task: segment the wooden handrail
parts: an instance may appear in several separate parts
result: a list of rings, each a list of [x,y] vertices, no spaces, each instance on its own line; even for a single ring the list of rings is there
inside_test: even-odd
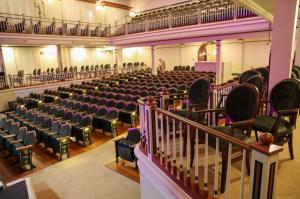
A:
[[[183,123],[188,125],[201,131],[203,131],[215,137],[220,138],[220,139],[228,142],[238,146],[246,150],[250,150],[251,149],[249,144],[247,144],[238,139],[234,137],[220,132],[208,126],[203,125],[180,116],[165,110],[157,107],[153,107],[157,112],[165,115],[176,120],[183,122]],[[138,102],[138,103],[142,105],[146,105],[145,102],[139,99]]]

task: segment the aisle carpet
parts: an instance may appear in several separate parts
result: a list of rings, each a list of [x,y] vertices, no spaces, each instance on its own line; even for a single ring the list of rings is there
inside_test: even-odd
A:
[[[38,199],[122,199],[126,198],[135,199],[140,198],[140,191],[139,184],[131,180],[124,176],[119,174],[105,166],[106,164],[115,160],[114,155],[114,142],[110,141],[103,145],[85,153],[63,161],[39,171],[30,176],[34,187],[36,191]]]

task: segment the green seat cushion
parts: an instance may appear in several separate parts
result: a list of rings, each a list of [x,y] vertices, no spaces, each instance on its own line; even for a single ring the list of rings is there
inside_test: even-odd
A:
[[[262,132],[271,132],[274,125],[275,125],[276,119],[275,117],[266,116],[262,115],[258,115],[260,116],[257,116],[255,122],[253,126],[253,130],[256,130]],[[281,119],[277,132],[273,132],[277,134],[277,136],[284,136],[284,135],[292,133],[293,129],[293,125],[289,122],[283,119]]]
[[[234,129],[233,136],[234,137],[244,142],[245,143],[249,144],[251,143],[251,139],[241,130],[237,129]],[[231,135],[231,127],[227,126],[212,126],[210,127],[221,132],[228,135]],[[221,142],[223,141],[221,140],[220,140]]]
[[[170,112],[171,112],[182,117],[187,118],[188,114],[189,111],[184,109],[180,109],[182,110],[170,110]],[[193,121],[199,122],[199,118],[199,114],[193,111],[191,111],[191,112],[188,119],[192,120]],[[201,121],[203,122],[200,122],[202,124],[206,124],[206,121]]]

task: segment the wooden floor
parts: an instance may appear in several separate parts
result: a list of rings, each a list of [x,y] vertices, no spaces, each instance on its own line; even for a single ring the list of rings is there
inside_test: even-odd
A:
[[[134,163],[130,163],[125,161],[126,160],[119,160],[119,161],[117,164],[116,161],[110,162],[112,163],[105,165],[109,168],[115,171],[120,174],[125,176],[136,182],[140,183],[140,177],[138,168],[135,168],[135,167]]]
[[[41,145],[35,145],[33,153],[33,163],[35,167],[34,169],[27,171],[22,171],[19,165],[14,157],[10,157],[7,151],[0,151],[0,175],[3,181],[7,183],[20,178],[24,177],[49,166],[59,162],[59,157],[51,153],[51,149],[46,149]],[[84,147],[78,144],[71,142],[70,147],[70,158],[83,153],[91,150],[113,139],[110,135],[106,135],[98,131],[96,131],[91,134],[92,144],[88,146]],[[118,125],[118,134],[120,135],[127,132],[128,126],[124,125]],[[112,153],[116,153],[113,150]]]

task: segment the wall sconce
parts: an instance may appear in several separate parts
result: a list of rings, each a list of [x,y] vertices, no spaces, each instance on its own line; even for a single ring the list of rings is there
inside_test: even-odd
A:
[[[98,0],[96,3],[96,10],[99,11],[104,11],[105,9],[104,5],[102,4],[101,0]]]

